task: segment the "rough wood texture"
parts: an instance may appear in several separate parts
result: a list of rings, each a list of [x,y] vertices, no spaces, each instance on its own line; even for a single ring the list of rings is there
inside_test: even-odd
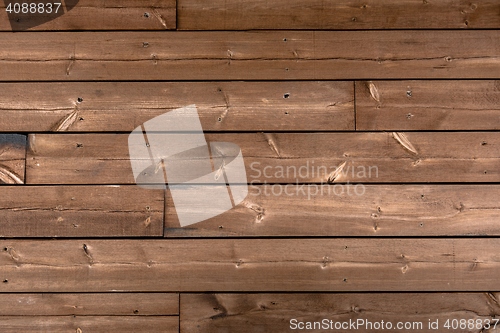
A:
[[[188,30],[240,30],[263,29],[408,29],[500,28],[500,6],[497,1],[487,0],[476,1],[473,3],[456,0],[434,1],[408,0],[400,1],[392,0],[372,1],[350,0],[332,1],[310,0],[306,2],[297,0],[276,0],[272,1],[256,0],[227,1],[221,0],[209,1],[197,0],[178,0],[178,28]]]
[[[55,13],[56,5],[52,14],[21,14],[7,13],[5,9],[6,4],[18,2],[22,3],[23,1],[6,0],[0,3],[0,31],[11,31],[38,30],[42,31],[87,30],[167,30],[176,28],[176,0],[108,0],[104,1],[96,0],[72,0],[60,1],[62,5],[57,14]],[[28,3],[35,2],[27,0]]]
[[[6,184],[19,185],[25,183],[25,169],[26,147],[26,143],[27,139],[25,135],[11,134],[0,134],[0,183]]]
[[[354,94],[352,82],[332,82],[204,82],[172,83],[168,82],[156,83],[62,83],[16,83],[0,84],[1,95],[0,104],[0,131],[8,132],[17,131],[53,131],[62,120],[76,111],[76,115],[65,131],[69,132],[76,131],[94,132],[105,131],[131,131],[144,122],[171,110],[193,104],[197,106],[200,120],[205,131],[242,131],[323,130],[354,130]]]
[[[251,185],[249,194],[242,204],[223,214],[188,227],[180,228],[172,198],[169,194],[166,201],[165,232],[166,237],[194,236],[198,237],[231,236],[437,236],[470,235],[500,235],[498,223],[500,219],[500,186],[494,185],[357,185],[359,186],[341,184],[320,186],[282,185]],[[207,205],[193,206],[193,210],[203,212],[212,208],[207,201]]]
[[[500,272],[499,238],[468,239],[464,238],[428,239],[382,239],[337,238],[333,239],[299,239],[149,240],[0,240],[0,292],[89,292],[122,291],[187,292],[226,291],[394,291],[474,291],[495,290],[498,286],[498,276]]]
[[[384,81],[368,82],[364,81],[356,82],[356,126],[358,130],[500,130],[500,81]],[[370,92],[370,83],[379,94],[379,101],[375,100]]]
[[[0,208],[2,220],[0,227],[0,237],[114,237],[163,236],[163,215],[164,195],[163,191],[142,189],[137,186],[45,186],[16,187],[10,186],[1,188],[0,195]]]
[[[496,78],[500,76],[500,59],[495,47],[500,41],[500,30],[482,31],[366,31],[362,33],[354,31],[300,31],[228,32],[106,32],[78,33],[77,40],[75,33],[58,33],[55,40],[53,33],[28,33],[18,34],[0,33],[0,65],[3,69],[2,80],[7,81],[150,80],[258,80],[337,79],[482,78]]]
[[[40,294],[22,294],[0,294],[0,329],[2,329],[2,316],[9,316],[119,316],[154,316],[179,315],[179,295],[170,293],[94,293],[64,294],[58,293],[52,294],[48,293]]]
[[[284,133],[267,134],[257,133],[223,134],[206,134],[207,142],[233,142],[240,146],[244,158],[249,183],[326,183],[330,181],[343,183],[416,182],[500,182],[500,137],[494,132],[414,132],[410,133]],[[27,165],[27,184],[132,184],[134,180],[130,164],[128,146],[128,134],[34,134],[29,136],[29,147]],[[180,162],[179,177],[189,178],[193,162],[187,159],[185,164]],[[339,166],[338,175],[332,179],[332,174]]]
[[[181,294],[181,332],[203,333],[226,332],[252,333],[257,332],[291,332],[290,319],[307,322],[321,321],[326,318],[335,322],[357,321],[359,319],[372,322],[383,321],[394,325],[390,332],[428,332],[447,331],[444,327],[446,320],[459,319],[468,319],[481,320],[485,325],[488,318],[492,322],[500,313],[500,308],[498,304],[500,293],[420,293],[380,294],[376,293],[366,294],[259,294]],[[395,329],[398,322],[412,322],[421,323],[421,328],[414,326],[409,330]],[[324,330],[323,332],[331,331],[344,332],[352,331],[359,332],[375,332],[368,326],[361,326],[354,329]],[[439,329],[429,329],[428,321],[434,322],[438,319]],[[460,330],[460,332],[477,333],[481,328]],[[320,332],[319,329],[306,331]],[[490,332],[499,331],[492,328]]]
[[[6,333],[33,332],[36,328],[36,332],[53,333],[81,333],[87,332],[104,333],[112,332],[129,333],[143,332],[158,333],[179,333],[179,322],[178,317],[168,316],[153,316],[149,317],[143,316],[139,317],[121,316],[64,316],[66,317],[52,316],[27,317],[21,316],[6,316],[1,318],[0,329]]]

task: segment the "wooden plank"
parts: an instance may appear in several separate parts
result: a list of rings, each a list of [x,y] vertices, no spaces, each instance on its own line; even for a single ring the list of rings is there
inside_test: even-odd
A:
[[[26,143],[27,139],[25,135],[13,134],[0,134],[0,183],[16,185],[23,184],[25,181],[25,170],[26,148]]]
[[[396,133],[275,133],[205,134],[207,142],[231,142],[239,145],[244,158],[248,183],[327,183],[336,169],[343,165],[334,181],[343,183],[418,182],[500,182],[500,137],[495,132],[421,132],[403,133],[409,142],[410,147],[401,135]],[[34,134],[29,137],[30,145],[27,162],[27,184],[134,184],[128,147],[128,135],[122,134]],[[178,176],[189,180],[196,165],[190,158],[183,160],[179,157]]]
[[[500,258],[497,250],[500,245],[500,238],[469,239],[465,238],[427,239],[404,239],[378,238],[370,239],[348,238],[328,239],[262,239],[118,240],[0,240],[0,292],[93,292],[116,291],[190,292],[257,291],[473,291],[495,290],[498,286],[498,276],[500,272]]]
[[[165,237],[266,236],[431,236],[500,235],[498,223],[500,219],[500,187],[496,185],[351,185],[342,184],[321,186],[312,185],[304,186],[292,184],[284,185],[251,185],[249,189],[250,193],[243,202],[225,213],[188,227],[180,228],[172,195],[167,196],[165,208]],[[194,212],[204,212],[213,208],[208,200],[205,204],[193,205],[189,208]]]
[[[16,4],[15,0],[4,0],[0,5],[0,31],[24,31],[28,30],[47,31],[84,30],[168,30],[176,28],[176,0],[114,0],[108,1],[90,0],[69,0],[63,1],[60,7],[54,4],[52,12],[48,13],[50,7],[46,4],[42,14],[37,9],[37,13],[16,14],[14,10],[10,13],[6,13],[6,6]],[[39,2],[28,0],[24,3],[39,3]]]
[[[500,130],[500,81],[494,80],[489,81],[382,81],[370,82],[364,81],[356,83],[356,124],[358,130]],[[370,92],[370,86],[378,92],[378,101],[373,98]]]
[[[188,30],[241,30],[264,29],[339,29],[343,30],[354,29],[434,29],[499,28],[500,12],[500,6],[497,1],[486,0],[476,1],[472,3],[455,0],[448,0],[436,2],[411,0],[399,1],[392,0],[372,1],[350,0],[330,1],[312,0],[305,2],[297,0],[279,0],[275,1],[251,0],[230,1],[218,0],[208,2],[201,0],[178,0],[178,28]]]
[[[0,206],[2,221],[0,225],[0,237],[86,237],[163,236],[163,214],[164,196],[163,191],[142,189],[137,186],[44,186],[14,187],[3,187],[0,193]]]
[[[454,78],[496,78],[500,76],[500,61],[496,47],[500,42],[500,30],[472,31],[274,31],[230,32],[123,32],[59,33],[57,39],[50,33],[0,34],[0,66],[5,69],[2,73],[1,81],[35,81],[124,80],[294,80],[298,79],[323,80],[363,79]]]
[[[170,110],[196,104],[204,131],[272,131],[293,130],[354,130],[354,90],[352,82],[181,82],[93,83],[8,83],[0,84],[0,90],[3,92],[0,105],[0,132],[23,131],[30,132],[54,131],[62,120],[77,109],[78,115],[66,131],[78,132],[115,131],[131,131],[144,122]]]
[[[88,293],[72,294],[56,293],[30,294],[18,293],[16,294],[0,294],[0,319],[9,316],[154,316],[179,315],[179,295],[171,293]],[[2,321],[0,320],[0,329]]]
[[[304,323],[326,320],[329,326],[317,326],[315,330],[345,332],[349,331],[362,332],[375,332],[374,325],[384,322],[385,331],[426,332],[446,331],[445,325],[447,320],[451,321],[464,319],[474,321],[470,328],[459,330],[463,332],[477,332],[490,321],[491,325],[490,332],[497,332],[499,328],[493,329],[495,319],[500,313],[497,301],[500,293],[485,293],[381,293],[359,294],[355,293],[315,294],[181,294],[181,332],[238,332],[242,333],[259,332],[286,332],[293,329],[299,330],[298,326],[308,325]],[[358,323],[359,318],[364,321],[353,327],[342,323],[351,321]],[[437,327],[429,327],[430,322],[434,324],[437,320]],[[398,323],[402,323],[402,329],[397,329]],[[393,329],[387,329],[390,324]]]
[[[49,333],[88,332],[104,333],[111,332],[128,332],[133,333],[137,332],[166,333],[177,333],[179,329],[178,317],[166,316],[135,317],[125,316],[84,316],[80,317],[66,316],[65,317],[53,316],[26,317],[22,316],[6,316],[1,318],[0,328],[3,332],[8,333],[29,332],[35,330],[39,332]]]

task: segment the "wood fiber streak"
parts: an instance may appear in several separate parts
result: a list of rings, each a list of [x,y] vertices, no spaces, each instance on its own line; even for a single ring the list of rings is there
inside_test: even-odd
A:
[[[497,289],[500,271],[500,255],[497,250],[500,245],[500,238],[484,238],[478,243],[477,239],[458,238],[436,239],[382,239],[336,238],[332,239],[296,239],[152,240],[0,240],[0,292],[99,292],[122,291],[186,292],[227,291],[373,291],[480,291]]]
[[[500,182],[500,137],[495,132],[435,132],[381,133],[277,133],[270,135],[259,133],[220,134],[210,133],[205,135],[207,142],[232,142],[240,147],[245,163],[248,183],[312,183],[327,184],[332,172],[346,162],[333,183],[373,183],[388,182],[392,183],[433,182]],[[30,146],[27,161],[27,184],[134,184],[128,146],[128,135],[122,134],[34,134],[29,136]],[[188,179],[195,172],[192,159],[179,159],[177,165],[177,179]]]
[[[436,332],[436,329],[429,329],[428,323],[439,320],[439,327],[443,327],[446,321],[455,319],[480,320],[485,323],[488,318],[492,322],[500,313],[498,302],[499,293],[483,293],[380,293],[360,294],[354,293],[314,294],[181,294],[181,331],[197,333],[234,332],[248,333],[261,332],[290,332],[290,320],[320,322],[325,319],[341,322],[356,321],[360,319],[374,323],[382,320],[386,323],[391,322],[395,328],[398,322],[416,322],[422,325],[419,330],[417,326],[405,331]],[[367,326],[354,329],[357,332],[374,332]],[[467,329],[460,332],[478,332],[477,328]],[[403,331],[404,330],[392,330],[391,332]]]
[[[500,40],[500,30],[468,31],[262,31],[240,32],[122,32],[62,33],[29,32],[21,34],[0,33],[0,65],[3,69],[2,81],[22,81],[137,80],[141,81],[158,80],[295,80],[299,79],[322,80],[437,78],[441,79],[496,78],[500,76],[500,58],[497,51]]]
[[[13,134],[0,134],[0,183],[6,184],[19,185],[25,183],[25,171],[26,145],[27,139],[25,135]]]
[[[325,130],[354,130],[354,99],[353,82],[218,82],[156,83],[148,82],[126,83],[49,83],[8,83],[0,84],[1,95],[0,104],[0,126],[0,130],[5,132],[28,131],[42,132],[55,130],[64,118],[69,120],[64,131],[71,132],[131,131],[144,122],[171,110],[193,104],[197,106],[200,119],[204,131],[271,131],[294,130],[306,131]]]
[[[488,0],[474,1],[473,3],[456,0],[434,1],[408,0],[399,1],[395,0],[348,0],[332,1],[310,0],[306,2],[297,0],[276,0],[272,1],[256,0],[227,1],[221,0],[210,1],[196,0],[178,0],[178,28],[185,30],[240,30],[263,29],[336,29],[347,30],[370,29],[433,29],[500,28],[500,6],[497,1]]]

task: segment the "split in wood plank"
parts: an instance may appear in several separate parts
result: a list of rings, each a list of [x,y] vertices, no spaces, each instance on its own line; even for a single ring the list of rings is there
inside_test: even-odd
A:
[[[465,238],[426,239],[333,238],[329,239],[273,239],[105,240],[0,240],[0,293],[23,292],[74,292],[147,291],[160,292],[295,291],[480,291],[497,289],[500,270],[500,238],[469,239]]]
[[[438,1],[412,1],[382,0],[377,1],[355,0],[328,1],[314,0],[305,1],[295,0],[276,0],[272,1],[254,0],[243,0],[235,1],[213,0],[208,2],[201,0],[178,0],[178,28],[186,30],[242,30],[265,29],[339,29],[343,30],[374,29],[450,29],[483,28],[500,29],[500,5],[495,1],[486,0],[474,1],[473,3],[456,0]]]
[[[495,46],[500,44],[500,30],[462,31],[288,31],[208,32],[60,32],[55,41],[53,33],[37,32],[28,32],[20,34],[0,33],[0,65],[3,69],[2,81],[69,81],[90,80],[101,81],[140,80],[289,80],[306,79],[310,80],[397,79],[423,79],[427,78],[454,79],[473,78],[477,79],[498,78],[500,74],[500,58]]]
[[[25,169],[26,147],[27,138],[25,135],[13,134],[0,134],[0,183],[16,185],[23,184],[25,181]]]

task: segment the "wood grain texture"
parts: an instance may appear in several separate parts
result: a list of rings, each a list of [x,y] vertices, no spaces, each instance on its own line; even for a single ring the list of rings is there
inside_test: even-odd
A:
[[[438,78],[442,79],[495,78],[500,76],[500,59],[495,47],[500,41],[500,30],[473,31],[269,31],[235,32],[128,32],[56,33],[46,33],[0,34],[0,66],[5,69],[2,73],[2,81],[10,81],[149,80],[255,80],[336,79],[409,79]]]
[[[500,81],[495,80],[485,81],[446,81],[380,81],[372,82],[379,94],[379,101],[375,100],[370,93],[369,82],[364,81],[356,82],[356,124],[358,130],[500,130]]]
[[[291,239],[157,240],[0,240],[0,291],[9,293],[16,292],[86,292],[131,291],[175,292],[272,291],[468,291],[495,290],[498,286],[498,276],[500,272],[500,255],[497,250],[500,245],[500,238],[469,239],[465,238],[425,239],[383,239],[336,238],[332,239]]]
[[[69,0],[61,2],[64,3],[55,15],[56,5],[52,14],[21,14],[12,13],[8,16],[5,9],[5,2],[0,2],[0,31],[70,31],[93,30],[170,30],[176,28],[176,0],[113,0],[109,1],[89,0]],[[8,1],[9,4],[17,1]],[[24,1],[29,3],[35,1]]]
[[[175,333],[179,332],[179,322],[177,317],[169,316],[152,316],[148,317],[144,316],[139,317],[121,316],[66,316],[62,317],[58,316],[40,316],[36,317],[14,316],[3,316],[0,325],[1,331],[7,333],[30,332],[34,329],[38,332],[48,333],[91,332],[102,333],[115,332],[134,333],[138,332],[165,333]]]
[[[417,152],[410,152],[403,141],[398,141],[393,133],[256,133],[222,134],[209,133],[205,135],[207,142],[230,142],[238,144],[244,157],[248,183],[328,183],[331,173],[345,162],[344,166],[333,182],[339,183],[421,182],[500,182],[500,137],[495,132],[414,132],[403,135]],[[29,137],[30,147],[27,160],[27,184],[134,184],[128,148],[128,135],[122,134],[34,134]],[[189,179],[194,165],[192,159],[179,160],[178,179]]]
[[[55,293],[31,294],[20,293],[16,294],[0,294],[0,319],[4,316],[116,316],[154,316],[179,315],[179,295],[171,293],[85,293],[73,294]],[[1,327],[2,320],[0,320],[0,329]]]
[[[291,331],[290,320],[295,319],[301,322],[310,322],[326,320],[341,323],[362,319],[373,323],[382,321],[393,324],[393,329],[387,331],[424,332],[445,331],[444,325],[447,320],[459,319],[468,319],[481,320],[485,325],[488,318],[493,324],[494,318],[500,314],[498,303],[499,293],[401,293],[397,294],[383,293],[360,294],[356,293],[347,294],[341,293],[327,294],[181,294],[181,332],[205,333],[218,332],[239,332],[243,333],[266,332],[284,332]],[[415,322],[417,326],[412,325],[410,329],[396,329],[398,322]],[[358,332],[375,332],[369,326],[361,325],[350,330]],[[438,320],[440,330],[428,328],[429,319],[432,323]],[[310,330],[308,331],[330,331],[347,332],[349,328],[345,330],[340,329]],[[459,331],[468,333],[479,332],[476,327]],[[498,332],[491,327],[490,332]]]
[[[288,1],[284,0],[271,1],[257,0],[230,1],[218,0],[208,2],[201,0],[178,0],[178,28],[189,30],[240,30],[263,29],[339,29],[344,30],[353,29],[434,29],[499,28],[500,6],[496,1],[484,0],[472,3],[455,0],[449,0],[436,2],[432,1],[406,0],[402,1],[388,0],[376,1],[370,0],[366,1],[356,0],[326,1],[314,0],[305,2],[297,0]]]
[[[352,82],[332,82],[199,82],[173,83],[169,82],[105,83],[18,83],[0,84],[0,89],[3,93],[0,102],[0,131],[9,132],[23,131],[32,132],[53,131],[64,118],[76,111],[78,115],[65,131],[70,132],[131,131],[144,122],[171,110],[193,104],[197,106],[202,126],[205,131],[230,131],[335,130],[354,130],[354,90]]]
[[[13,134],[0,134],[0,183],[6,184],[19,185],[25,183],[25,171],[26,145],[27,139],[25,135]]]
[[[114,237],[163,236],[163,214],[164,196],[163,191],[147,190],[134,186],[40,186],[18,187],[3,187],[0,193],[0,208],[2,220],[0,227],[0,237]]]
[[[289,185],[253,185],[249,187],[250,193],[244,201],[233,209],[220,215],[188,227],[180,228],[172,196],[168,194],[165,207],[165,237],[270,236],[442,236],[500,235],[498,224],[500,217],[500,187],[495,185],[342,185]],[[191,207],[193,211],[205,212],[213,208],[209,201],[202,205]]]

